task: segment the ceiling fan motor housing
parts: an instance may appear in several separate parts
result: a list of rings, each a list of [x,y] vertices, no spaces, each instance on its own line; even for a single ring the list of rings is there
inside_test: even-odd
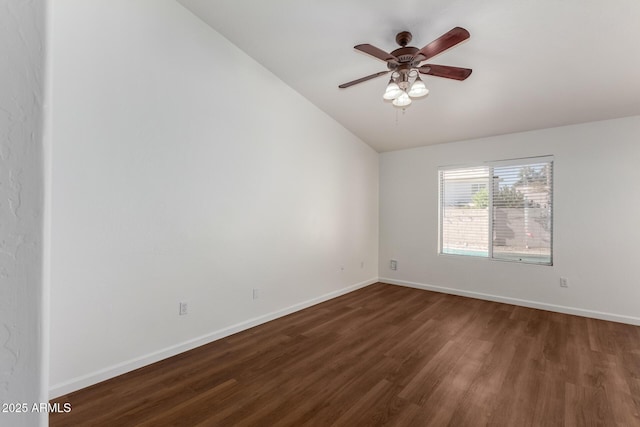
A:
[[[415,47],[402,47],[391,52],[391,55],[395,56],[400,62],[400,66],[406,64],[411,66],[415,66],[421,61],[416,61],[413,63],[414,58],[419,49]],[[389,69],[395,69],[399,67],[399,65],[388,62],[387,64]]]
[[[391,55],[395,56],[399,61],[401,65],[407,63],[413,66],[417,65],[418,61],[414,64],[411,63],[419,49],[415,47],[407,47],[407,45],[412,39],[412,34],[408,31],[402,31],[396,35],[396,41],[401,47],[391,52]],[[388,63],[388,69],[394,69],[399,68],[397,64]]]

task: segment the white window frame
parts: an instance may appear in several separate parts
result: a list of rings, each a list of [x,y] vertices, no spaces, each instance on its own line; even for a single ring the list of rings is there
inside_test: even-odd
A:
[[[554,182],[555,178],[554,163],[554,157],[551,155],[528,157],[494,161],[488,161],[476,164],[458,165],[444,166],[438,167],[438,236],[437,249],[438,255],[456,257],[461,257],[479,260],[487,260],[505,262],[512,262],[531,265],[549,266],[553,266],[554,203]],[[525,166],[538,163],[550,163],[551,167],[550,212],[549,247],[550,253],[548,262],[541,263],[522,260],[498,258],[494,258],[494,246],[493,242],[494,226],[493,206],[494,198],[493,171],[495,167],[516,166]],[[489,174],[487,185],[488,195],[488,206],[487,208],[489,213],[487,243],[487,256],[474,256],[459,254],[443,253],[443,246],[444,243],[443,228],[444,213],[442,172],[461,169],[481,168],[487,166]]]

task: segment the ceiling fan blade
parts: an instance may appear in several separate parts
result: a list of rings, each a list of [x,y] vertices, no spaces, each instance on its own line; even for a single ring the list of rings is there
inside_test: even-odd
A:
[[[456,45],[469,38],[470,36],[469,32],[465,29],[460,27],[456,27],[451,30],[427,45],[417,52],[414,56],[414,60],[418,60],[423,61],[433,57]]]
[[[378,72],[374,74],[354,80],[350,82],[339,85],[339,88],[346,88],[365,81],[381,76],[385,74],[389,73],[390,70],[386,70],[388,71],[384,71]]]
[[[354,48],[372,56],[382,60],[386,62],[390,62],[395,64],[399,64],[399,60],[394,56],[372,45],[368,44],[362,44],[354,46]]]
[[[419,72],[424,74],[447,78],[461,81],[466,79],[472,73],[472,69],[449,66],[438,65],[432,64],[427,64],[418,68]]]

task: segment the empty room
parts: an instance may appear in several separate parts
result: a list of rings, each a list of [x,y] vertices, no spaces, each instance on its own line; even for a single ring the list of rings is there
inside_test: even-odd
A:
[[[640,24],[640,3],[634,0],[596,1],[421,0],[409,1],[57,0],[0,0],[1,103],[0,190],[0,425],[5,426],[525,426],[640,426],[640,199]]]

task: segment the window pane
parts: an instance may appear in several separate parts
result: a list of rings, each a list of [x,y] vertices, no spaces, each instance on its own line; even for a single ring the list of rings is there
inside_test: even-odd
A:
[[[441,253],[488,257],[488,236],[489,232],[488,201],[489,168],[483,167],[471,168],[441,171],[440,179],[441,215]]]
[[[519,261],[543,264],[551,264],[552,260],[551,248],[552,230],[551,222],[552,214],[552,161],[522,165],[498,167],[493,168],[493,257],[497,259]]]

